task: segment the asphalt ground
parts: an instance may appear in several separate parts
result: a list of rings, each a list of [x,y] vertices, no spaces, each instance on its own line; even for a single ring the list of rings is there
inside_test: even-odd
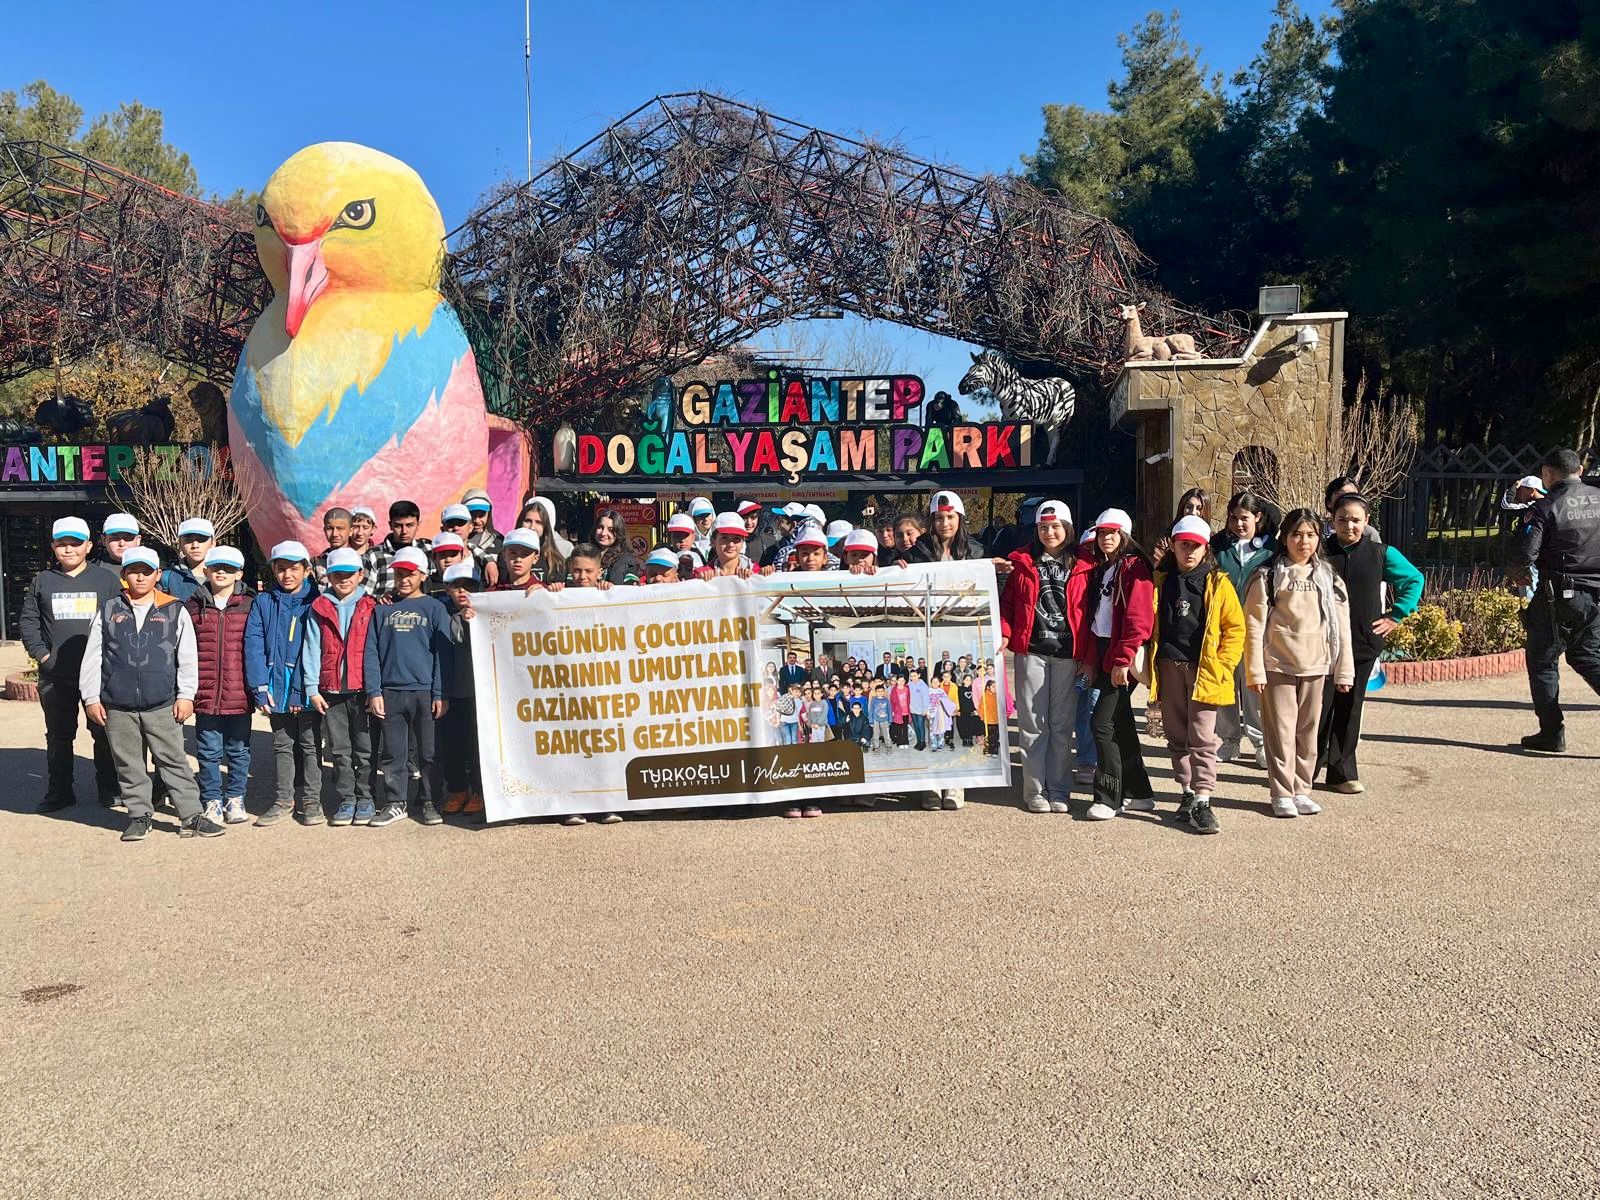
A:
[[[1165,754],[1146,747],[1163,811],[1104,823],[1022,813],[1010,794],[976,794],[963,812],[833,809],[821,820],[789,821],[732,811],[580,827],[233,828],[217,840],[179,840],[167,816],[144,844],[117,841],[125,817],[90,802],[47,818],[31,811],[43,784],[42,724],[36,706],[0,704],[0,1195],[7,1197],[1003,1197],[1600,1196],[1599,705],[1569,673],[1571,756],[1530,759],[1512,745],[1532,724],[1521,679],[1384,691],[1368,701],[1362,797],[1322,796],[1323,815],[1275,821],[1254,767],[1224,766],[1216,799],[1224,833],[1205,839],[1175,827]]]

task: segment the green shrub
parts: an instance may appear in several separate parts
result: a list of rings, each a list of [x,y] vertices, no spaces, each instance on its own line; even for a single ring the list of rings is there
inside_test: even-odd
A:
[[[1438,604],[1425,603],[1409,616],[1388,636],[1387,648],[1393,658],[1418,661],[1431,661],[1458,657],[1461,651],[1463,623],[1450,617],[1445,608]]]
[[[1498,653],[1524,647],[1525,631],[1520,616],[1527,602],[1505,590],[1491,589],[1459,589],[1443,592],[1433,599],[1451,617],[1462,624],[1460,656],[1472,656]]]

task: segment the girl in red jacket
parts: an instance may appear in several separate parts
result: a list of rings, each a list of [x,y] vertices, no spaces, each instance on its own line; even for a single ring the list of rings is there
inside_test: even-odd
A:
[[[199,788],[205,815],[214,822],[241,823],[248,819],[244,803],[251,762],[251,717],[253,706],[245,680],[243,641],[253,595],[242,583],[244,560],[240,550],[221,545],[210,548],[203,563],[206,584],[184,601],[195,633],[199,675],[194,707]],[[225,758],[229,769],[225,791],[221,769]]]
[[[1084,598],[1093,563],[1087,551],[1078,555],[1070,508],[1060,501],[1048,501],[1038,506],[1033,543],[1009,556],[1010,569],[1000,601],[1002,631],[1013,657],[1014,688],[1024,778],[1023,807],[1031,813],[1068,813],[1073,772],[1072,749],[1078,694],[1076,682],[1081,662],[1092,662],[1092,648],[1084,626]]]
[[[1155,611],[1152,567],[1145,553],[1133,538],[1131,517],[1121,509],[1108,509],[1098,517],[1084,618],[1092,648],[1088,656],[1099,674],[1101,693],[1090,722],[1099,758],[1094,780],[1094,801],[1086,813],[1090,820],[1107,820],[1124,810],[1153,811],[1153,790],[1145,767],[1133,717],[1132,691],[1139,684],[1134,661],[1153,633]]]

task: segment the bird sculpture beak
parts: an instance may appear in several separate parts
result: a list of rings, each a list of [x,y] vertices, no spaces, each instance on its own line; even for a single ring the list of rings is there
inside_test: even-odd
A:
[[[309,308],[326,289],[329,278],[322,251],[322,239],[318,237],[301,243],[285,243],[286,263],[289,291],[286,318],[286,331],[291,338],[297,335]]]

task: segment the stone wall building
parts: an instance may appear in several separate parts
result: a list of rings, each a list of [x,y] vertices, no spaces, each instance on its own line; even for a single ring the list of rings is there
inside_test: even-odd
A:
[[[1254,474],[1294,455],[1321,454],[1332,422],[1342,409],[1345,312],[1326,312],[1267,317],[1238,358],[1182,361],[1129,361],[1113,384],[1110,400],[1111,419],[1138,438],[1138,532],[1146,545],[1168,529],[1180,495],[1191,486],[1204,487],[1213,499],[1213,523],[1220,525],[1224,515],[1220,510],[1232,493],[1254,483]],[[1320,503],[1320,494],[1303,501]]]

